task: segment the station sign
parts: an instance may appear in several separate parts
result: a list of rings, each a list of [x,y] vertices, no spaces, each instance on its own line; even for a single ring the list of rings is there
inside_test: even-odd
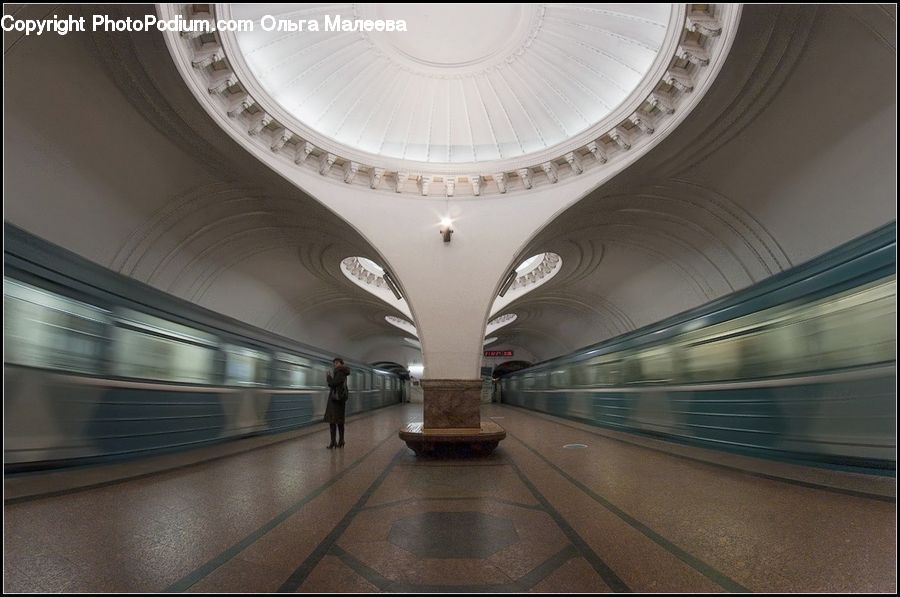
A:
[[[514,351],[512,350],[484,350],[484,357],[514,357]]]

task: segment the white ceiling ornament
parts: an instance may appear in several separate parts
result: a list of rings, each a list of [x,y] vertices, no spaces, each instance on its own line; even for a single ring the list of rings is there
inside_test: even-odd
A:
[[[408,321],[398,317],[387,315],[384,319],[389,323],[418,338],[418,333],[415,325]]]
[[[405,299],[396,297],[385,279],[385,273],[383,268],[369,259],[361,257],[349,257],[342,260],[340,269],[345,276],[358,286],[380,298],[385,302],[395,308],[408,317],[413,318],[410,309]]]
[[[512,323],[517,319],[517,315],[513,313],[508,313],[495,318],[487,323],[485,335],[489,335],[501,328]]]
[[[364,185],[383,191],[459,197],[519,192],[563,182],[588,170],[601,169],[657,137],[698,101],[694,89],[707,86],[730,44],[720,43],[722,32],[736,29],[740,5],[624,4],[488,4],[467,6],[432,4],[367,4],[231,5],[159,4],[160,17],[194,20],[246,19],[256,23],[253,32],[220,31],[198,36],[164,33],[179,69],[220,123],[244,144],[252,144],[299,168],[345,184]],[[339,16],[346,21],[376,22],[405,19],[407,32],[327,31],[327,22]],[[320,23],[319,31],[263,31],[262,15],[293,22]]]
[[[517,299],[546,283],[560,271],[562,263],[561,257],[557,253],[548,252],[532,256],[524,261],[516,268],[513,281],[503,296],[497,296],[492,306],[490,314],[492,316],[500,311]],[[509,316],[505,315],[493,320],[497,321]]]

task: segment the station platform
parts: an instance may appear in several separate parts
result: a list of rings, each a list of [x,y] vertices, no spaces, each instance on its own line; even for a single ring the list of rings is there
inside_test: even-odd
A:
[[[759,460],[638,437],[504,405],[484,405],[481,416],[502,425],[509,436],[489,457],[465,459],[419,459],[398,437],[399,428],[422,417],[421,405],[397,405],[347,419],[345,448],[326,451],[328,431],[324,423],[287,434],[265,436],[138,462],[5,478],[4,590],[10,592],[626,592],[894,592],[896,588],[896,478],[873,476]]]

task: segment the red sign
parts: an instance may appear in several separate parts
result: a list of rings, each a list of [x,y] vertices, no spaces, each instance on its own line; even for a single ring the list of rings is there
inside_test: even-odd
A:
[[[484,350],[484,357],[514,357],[514,351],[512,350]]]

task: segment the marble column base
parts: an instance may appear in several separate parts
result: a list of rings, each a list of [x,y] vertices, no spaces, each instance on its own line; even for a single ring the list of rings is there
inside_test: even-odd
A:
[[[493,421],[481,421],[480,415],[482,380],[435,380],[421,381],[424,392],[424,422],[409,423],[398,434],[418,456],[451,457],[483,456],[491,453],[506,436],[505,430]]]
[[[500,425],[493,421],[486,421],[481,423],[479,429],[425,429],[422,422],[410,423],[399,431],[399,437],[419,456],[426,457],[453,458],[489,455],[506,436],[506,432]]]
[[[426,379],[421,382],[424,393],[424,428],[429,430],[434,429],[469,429],[478,431],[480,427],[480,404],[482,384],[482,380],[456,380]]]

